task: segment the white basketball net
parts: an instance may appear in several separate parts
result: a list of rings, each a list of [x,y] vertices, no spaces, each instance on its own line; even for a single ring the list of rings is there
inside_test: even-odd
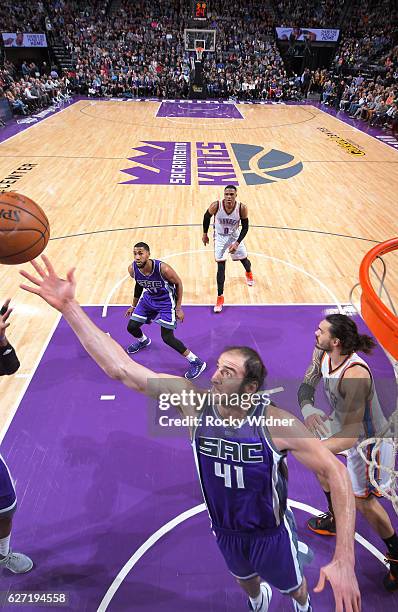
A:
[[[363,459],[369,466],[369,478],[373,487],[384,497],[390,500],[396,513],[398,514],[398,494],[397,490],[398,472],[397,467],[398,445],[398,363],[386,350],[385,352],[392,365],[397,385],[397,402],[395,411],[391,414],[386,426],[373,437],[364,440],[358,444],[358,449],[360,454]],[[384,285],[386,274],[386,267],[382,257],[376,257],[383,264],[383,271],[381,277],[377,272],[373,264],[371,269],[379,282],[379,289],[378,293],[380,298],[384,290],[389,303],[390,308],[394,315],[398,317],[398,314],[389,293]],[[377,456],[383,441],[391,443],[393,447],[393,460],[390,466],[381,464]],[[380,476],[384,476],[383,472],[388,474],[388,480],[381,488],[380,484],[383,480]],[[351,303],[360,315],[360,311],[352,301],[353,292],[358,285],[352,289],[350,296]],[[369,455],[369,446],[374,445]],[[380,483],[375,474],[379,473]]]
[[[386,427],[374,437],[366,439],[358,444],[358,449],[362,457],[369,467],[369,478],[374,488],[383,496],[390,500],[396,513],[398,514],[398,499],[397,488],[398,472],[396,468],[396,460],[398,452],[398,406],[389,419]],[[381,464],[377,456],[383,441],[389,441],[393,447],[393,462],[391,466]],[[376,478],[376,472],[380,477],[380,472],[386,472],[388,475],[388,482],[381,488],[379,482]],[[368,446],[373,445],[370,455],[368,457]]]
[[[200,61],[202,60],[202,57],[204,49],[201,47],[197,47],[195,51],[196,53],[197,60]]]
[[[398,451],[398,406],[388,420],[387,426],[373,438],[368,438],[358,444],[358,449],[362,458],[369,465],[369,478],[376,491],[385,497],[390,500],[396,513],[398,514],[398,496],[397,492],[398,472],[396,468],[396,464]],[[391,443],[393,447],[393,462],[390,466],[381,464],[377,454],[380,450],[381,444],[385,441]],[[380,477],[380,472],[386,472],[388,475],[388,482],[381,488],[379,482],[376,478],[376,472]],[[368,447],[373,444],[373,446],[369,457]]]

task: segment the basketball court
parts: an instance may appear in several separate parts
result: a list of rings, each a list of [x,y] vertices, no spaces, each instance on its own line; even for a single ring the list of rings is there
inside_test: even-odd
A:
[[[37,121],[0,134],[0,186],[28,195],[43,207],[51,224],[51,238],[46,253],[62,276],[70,266],[77,266],[78,298],[96,323],[124,346],[130,343],[124,313],[132,298],[132,282],[126,274],[135,241],[148,242],[152,256],[172,264],[184,282],[185,323],[178,328],[179,337],[209,362],[202,382],[213,373],[217,356],[225,345],[243,343],[259,350],[269,370],[268,387],[276,389],[275,402],[298,415],[296,392],[312,353],[315,329],[326,311],[343,311],[356,316],[349,302],[350,290],[358,281],[360,263],[370,248],[398,234],[396,199],[398,191],[398,157],[394,145],[382,139],[383,133],[367,133],[314,105],[272,104],[242,104],[210,101],[102,100],[80,99]],[[15,376],[1,380],[2,453],[16,478],[19,501],[12,546],[32,556],[37,569],[26,576],[3,576],[3,589],[67,591],[71,610],[208,610],[219,612],[244,610],[245,601],[216,548],[200,492],[188,437],[155,434],[150,427],[146,400],[107,378],[85,353],[64,321],[40,300],[20,290],[18,269],[25,266],[0,266],[1,299],[11,296],[15,307],[9,337],[17,350],[22,366]],[[247,287],[241,266],[227,261],[224,311],[218,316],[211,311],[217,292],[212,247],[201,243],[203,213],[229,183],[238,186],[238,198],[249,206],[250,229],[246,240],[256,285]],[[299,537],[316,555],[306,571],[311,589],[315,586],[320,566],[332,555],[335,540],[310,533],[306,527],[308,516],[324,509],[324,499],[314,477],[290,458],[289,499],[297,520]],[[398,605],[398,594],[385,593],[381,583],[385,570],[380,542],[358,516],[356,549],[358,578],[365,612]],[[185,362],[162,343],[157,325],[146,328],[153,341],[149,350],[138,354],[136,360],[158,371],[183,375]],[[395,382],[391,364],[380,347],[369,359],[388,416],[394,409]],[[393,302],[398,303],[398,254],[393,250],[384,257],[387,269],[386,285]],[[330,588],[313,597],[314,608],[326,612],[333,608]],[[274,592],[271,610],[290,611],[291,602]],[[353,301],[359,303],[360,289],[354,290]],[[357,316],[356,320],[363,331],[366,324]],[[394,517],[390,502],[382,502]]]

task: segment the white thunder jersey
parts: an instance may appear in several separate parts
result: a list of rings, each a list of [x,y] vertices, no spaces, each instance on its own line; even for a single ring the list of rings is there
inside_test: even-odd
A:
[[[226,212],[223,201],[218,201],[218,209],[214,216],[214,230],[215,234],[237,238],[239,235],[239,228],[241,221],[241,202],[236,201],[234,210],[229,214]]]
[[[371,387],[370,392],[366,401],[363,420],[363,429],[358,440],[371,437],[379,430],[387,424],[377,395],[373,378],[368,365],[365,360],[355,353],[349,355],[341,365],[333,370],[331,368],[331,361],[329,355],[325,352],[322,357],[321,366],[321,370],[324,382],[325,391],[331,406],[333,410],[332,433],[336,433],[342,429],[346,414],[345,400],[340,391],[340,386],[345,373],[350,368],[356,365],[360,365],[369,372],[371,379]]]

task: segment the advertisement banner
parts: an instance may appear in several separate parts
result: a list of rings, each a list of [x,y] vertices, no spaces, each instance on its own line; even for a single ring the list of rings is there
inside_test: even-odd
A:
[[[47,42],[45,33],[25,33],[19,32],[17,33],[2,33],[3,43],[5,47],[47,47]]]
[[[280,40],[289,40],[293,36],[295,40],[304,41],[306,37],[312,42],[336,42],[339,37],[339,30],[333,29],[329,29],[301,28],[297,27],[293,28],[281,27],[276,27],[277,38]]]

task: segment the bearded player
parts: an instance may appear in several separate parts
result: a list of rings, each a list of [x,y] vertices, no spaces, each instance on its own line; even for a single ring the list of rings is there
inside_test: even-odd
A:
[[[371,337],[365,334],[359,334],[355,322],[349,317],[343,314],[331,314],[321,321],[315,333],[316,343],[312,362],[308,368],[304,380],[299,389],[299,401],[306,426],[318,437],[328,436],[321,443],[335,454],[347,451],[347,468],[351,479],[357,508],[372,528],[384,542],[387,548],[387,559],[390,564],[390,572],[384,576],[383,585],[389,591],[398,590],[398,538],[387,512],[377,499],[382,495],[379,491],[388,490],[390,485],[390,476],[386,470],[378,470],[378,491],[371,483],[367,464],[361,456],[358,449],[358,443],[384,429],[387,423],[378,398],[372,373],[367,363],[357,352],[371,353],[376,343]],[[321,535],[334,536],[336,531],[335,513],[328,486],[320,479],[328,504],[328,511],[323,515],[309,519],[308,526],[311,530]],[[325,392],[333,412],[327,417],[324,412],[314,406],[315,388],[323,378]],[[393,449],[388,439],[382,441],[378,457],[379,464],[393,468],[394,464]],[[370,457],[373,447],[369,445],[367,451]]]
[[[333,560],[320,570],[320,580],[314,592],[322,591],[326,580],[330,582],[335,598],[337,612],[360,612],[360,595],[354,571],[354,507],[352,490],[346,469],[321,442],[308,433],[303,424],[289,414],[254,396],[262,386],[266,372],[264,364],[256,351],[247,347],[231,347],[220,354],[212,379],[213,391],[221,400],[207,403],[199,414],[198,393],[190,381],[154,372],[128,358],[122,347],[93,323],[76,302],[74,273],[71,269],[64,280],[57,276],[48,258],[42,256],[44,267],[32,261],[36,276],[24,271],[20,273],[33,284],[20,286],[25,290],[38,295],[63,314],[85,349],[108,376],[121,382],[132,390],[159,398],[161,393],[178,393],[180,413],[191,420],[201,416],[197,425],[191,428],[191,438],[201,485],[217,544],[229,569],[247,595],[251,612],[267,612],[272,594],[271,586],[291,596],[294,610],[298,612],[312,612],[306,583],[299,560],[295,527],[287,511],[286,453],[289,449],[301,463],[328,482],[335,507],[337,530],[336,545]],[[269,425],[249,425],[249,415],[265,419]],[[243,393],[250,398],[249,406],[236,405],[232,398],[243,398]],[[207,424],[207,416],[219,416],[215,425]],[[187,391],[193,399],[187,403],[182,400]],[[230,417],[240,422],[237,426],[227,424]]]

